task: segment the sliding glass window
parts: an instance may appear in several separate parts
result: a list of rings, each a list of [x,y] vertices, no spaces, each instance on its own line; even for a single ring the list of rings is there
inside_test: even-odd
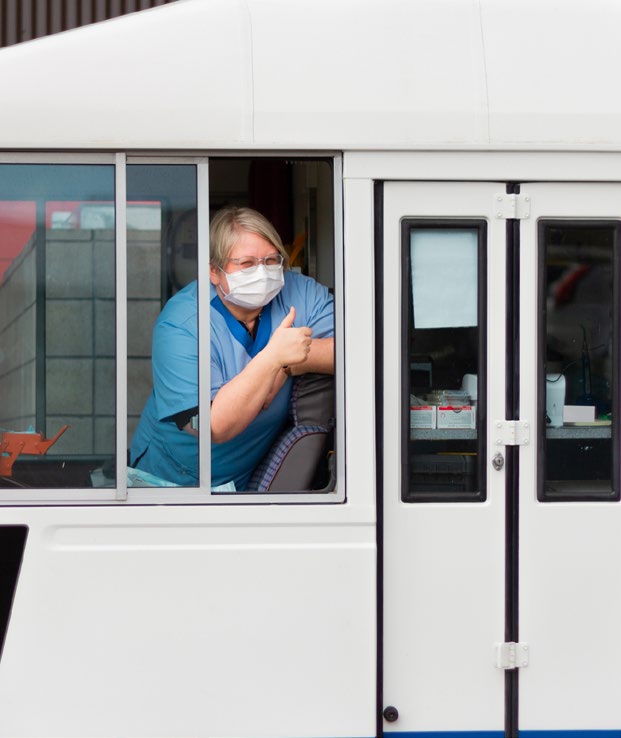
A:
[[[0,488],[92,488],[95,471],[107,466],[114,484],[115,440],[115,398],[113,377],[115,364],[114,195],[114,167],[110,165],[59,165],[1,164],[0,175]]]

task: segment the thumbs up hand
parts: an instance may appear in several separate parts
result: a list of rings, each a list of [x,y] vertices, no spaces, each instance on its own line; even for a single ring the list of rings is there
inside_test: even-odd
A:
[[[271,358],[278,367],[282,367],[301,363],[305,361],[310,351],[312,331],[309,327],[293,327],[297,311],[292,306],[288,313],[274,332],[265,350],[270,352]]]

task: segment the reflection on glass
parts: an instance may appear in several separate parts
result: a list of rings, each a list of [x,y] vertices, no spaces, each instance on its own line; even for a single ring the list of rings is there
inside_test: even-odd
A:
[[[615,366],[616,322],[613,318],[616,226],[606,224],[548,224],[541,225],[541,253],[543,261],[542,306],[543,325],[541,350],[543,358],[542,395],[545,399],[542,409],[546,430],[545,453],[545,481],[540,492],[541,499],[609,498],[613,493],[613,427],[616,392],[614,386]]]
[[[198,401],[197,240],[197,200],[196,169],[195,165],[132,165],[127,167],[127,241],[128,303],[127,310],[128,368],[128,437],[130,444],[129,486],[198,486],[198,436],[186,428],[198,411]],[[182,314],[172,308],[181,302],[183,306]]]
[[[0,431],[1,435],[0,487],[91,487],[99,483],[105,466],[108,476],[114,484],[115,423],[114,384],[115,367],[114,200],[114,170],[112,166],[60,165],[0,165]]]
[[[479,469],[479,459],[483,458],[477,429],[483,422],[484,399],[480,388],[485,386],[481,371],[483,309],[478,290],[482,261],[480,255],[483,228],[473,227],[425,227],[408,229],[405,271],[407,293],[409,297],[406,374],[408,381],[409,420],[407,450],[409,469],[408,484],[404,486],[402,497],[404,502],[476,499],[484,499],[483,478]]]

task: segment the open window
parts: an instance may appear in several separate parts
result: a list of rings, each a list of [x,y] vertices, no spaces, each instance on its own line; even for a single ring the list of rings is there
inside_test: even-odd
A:
[[[335,220],[334,167],[331,159],[221,158],[202,160],[202,171],[196,159],[132,159],[125,165],[126,195],[124,210],[126,243],[116,244],[118,184],[114,156],[95,164],[0,164],[0,430],[2,437],[0,488],[11,490],[10,499],[114,500],[118,469],[125,466],[125,458],[117,458],[118,439],[127,437],[127,499],[138,501],[216,500],[210,486],[200,475],[199,440],[179,431],[184,442],[194,444],[192,468],[178,480],[141,477],[132,464],[129,452],[146,403],[153,392],[152,361],[153,332],[163,308],[192,283],[203,286],[199,261],[208,259],[205,223],[221,208],[229,205],[252,207],[267,217],[277,230],[286,249],[291,271],[310,277],[334,296],[335,280]],[[298,406],[291,404],[272,445],[290,428],[322,434],[316,467],[298,483],[285,473],[273,484],[258,472],[243,493],[290,492],[327,492],[335,488],[335,436],[334,381],[325,382],[296,382]],[[119,437],[117,400],[119,375],[126,382],[127,414]],[[117,334],[122,323],[127,335],[127,359],[119,374]],[[116,275],[121,261],[126,269],[127,299],[118,304]],[[209,354],[196,343],[192,382],[199,386],[199,365]],[[331,409],[318,411],[312,395],[324,394]],[[296,440],[297,466],[309,455]],[[266,454],[256,465],[283,465]],[[199,173],[209,172],[208,198]],[[326,393],[317,389],[329,383]]]
[[[212,159],[210,163],[210,209],[213,214],[225,206],[250,207],[262,213],[275,227],[285,247],[290,275],[285,276],[284,294],[288,287],[288,281],[299,275],[310,277],[317,290],[312,300],[322,300],[325,305],[329,299],[331,312],[329,324],[321,317],[311,323],[311,310],[307,314],[315,336],[334,335],[333,297],[334,293],[334,204],[332,168],[329,161],[282,159]],[[279,431],[252,463],[254,469],[244,481],[240,491],[255,493],[333,491],[335,484],[335,398],[334,375],[302,374],[287,382],[280,394],[288,396],[286,412],[281,418]],[[222,448],[213,444],[211,457],[214,488],[220,487],[230,474],[230,468],[221,479],[217,477]],[[257,438],[250,426],[239,438],[248,437],[247,453],[254,454]],[[271,319],[279,323],[281,316],[276,317],[274,300]],[[278,395],[272,402],[278,404]]]

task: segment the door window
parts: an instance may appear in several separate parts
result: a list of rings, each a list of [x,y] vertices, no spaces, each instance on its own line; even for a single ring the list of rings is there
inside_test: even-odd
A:
[[[404,378],[405,435],[404,457],[410,471],[404,478],[402,501],[407,502],[485,500],[485,476],[482,472],[485,433],[480,433],[485,417],[485,290],[478,287],[485,284],[485,224],[477,221],[436,223],[405,221],[403,225],[404,292],[407,296],[407,313],[403,374]]]
[[[612,223],[593,222],[585,223],[542,221],[539,227],[541,288],[540,293],[540,347],[542,372],[540,376],[541,417],[545,431],[544,450],[538,497],[542,500],[619,499],[617,448],[617,413],[616,364],[618,323],[614,308],[618,289],[617,260],[618,226]]]

